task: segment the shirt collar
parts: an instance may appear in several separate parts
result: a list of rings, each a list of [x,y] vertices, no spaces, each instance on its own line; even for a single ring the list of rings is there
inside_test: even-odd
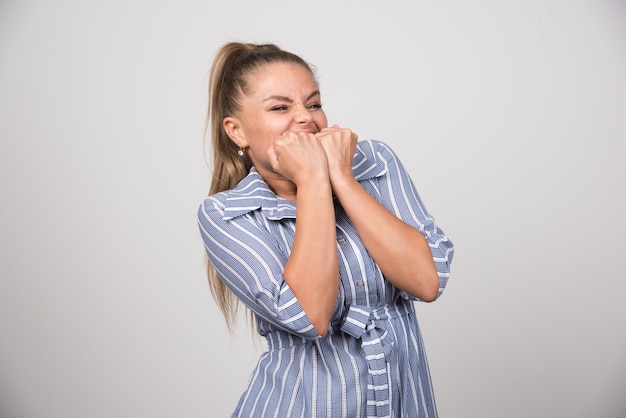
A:
[[[264,213],[267,219],[278,221],[287,218],[296,218],[296,207],[294,203],[278,196],[271,189],[253,166],[246,177],[233,189],[229,192],[224,203],[224,219],[229,220],[259,209]],[[362,143],[358,143],[352,163],[352,171],[357,181],[362,181],[384,175],[387,171],[386,165],[375,154],[370,144],[363,146]]]

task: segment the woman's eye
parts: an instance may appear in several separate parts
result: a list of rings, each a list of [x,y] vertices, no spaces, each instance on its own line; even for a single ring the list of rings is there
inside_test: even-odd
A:
[[[273,111],[283,111],[287,110],[287,106],[281,105],[279,106],[275,106],[270,109]]]
[[[322,104],[320,103],[317,103],[309,105],[309,108],[315,110],[321,109],[322,108]]]

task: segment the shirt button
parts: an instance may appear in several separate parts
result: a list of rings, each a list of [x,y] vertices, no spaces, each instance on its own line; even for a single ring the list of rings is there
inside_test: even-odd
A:
[[[338,243],[340,244],[344,244],[346,242],[346,238],[343,236],[339,236],[337,239]]]
[[[364,285],[364,281],[362,280],[357,280],[356,283],[357,286],[362,287]]]

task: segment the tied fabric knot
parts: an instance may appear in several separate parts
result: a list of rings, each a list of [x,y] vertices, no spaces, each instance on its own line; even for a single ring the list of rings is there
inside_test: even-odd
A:
[[[390,417],[390,390],[387,363],[392,350],[392,345],[385,330],[376,326],[373,321],[374,312],[371,307],[356,305],[350,305],[340,328],[344,332],[356,338],[361,340],[361,346],[368,364],[369,379],[367,405],[367,417]]]

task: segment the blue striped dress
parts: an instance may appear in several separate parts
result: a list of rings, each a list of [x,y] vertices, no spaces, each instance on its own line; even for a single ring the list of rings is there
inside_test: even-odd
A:
[[[370,256],[340,204],[335,202],[337,245],[340,268],[340,282],[334,314],[327,333],[323,338],[317,333],[282,275],[294,241],[296,208],[295,204],[274,194],[254,168],[233,190],[210,195],[199,207],[199,226],[208,256],[223,281],[255,315],[258,332],[267,340],[267,350],[262,354],[232,417],[404,417],[435,417],[437,413],[425,351],[413,304],[416,299],[390,284]],[[382,142],[370,140],[358,142],[353,163],[353,173],[362,186],[391,212],[422,232],[427,239],[439,274],[439,295],[446,285],[454,246],[427,212],[409,176],[392,150]]]

